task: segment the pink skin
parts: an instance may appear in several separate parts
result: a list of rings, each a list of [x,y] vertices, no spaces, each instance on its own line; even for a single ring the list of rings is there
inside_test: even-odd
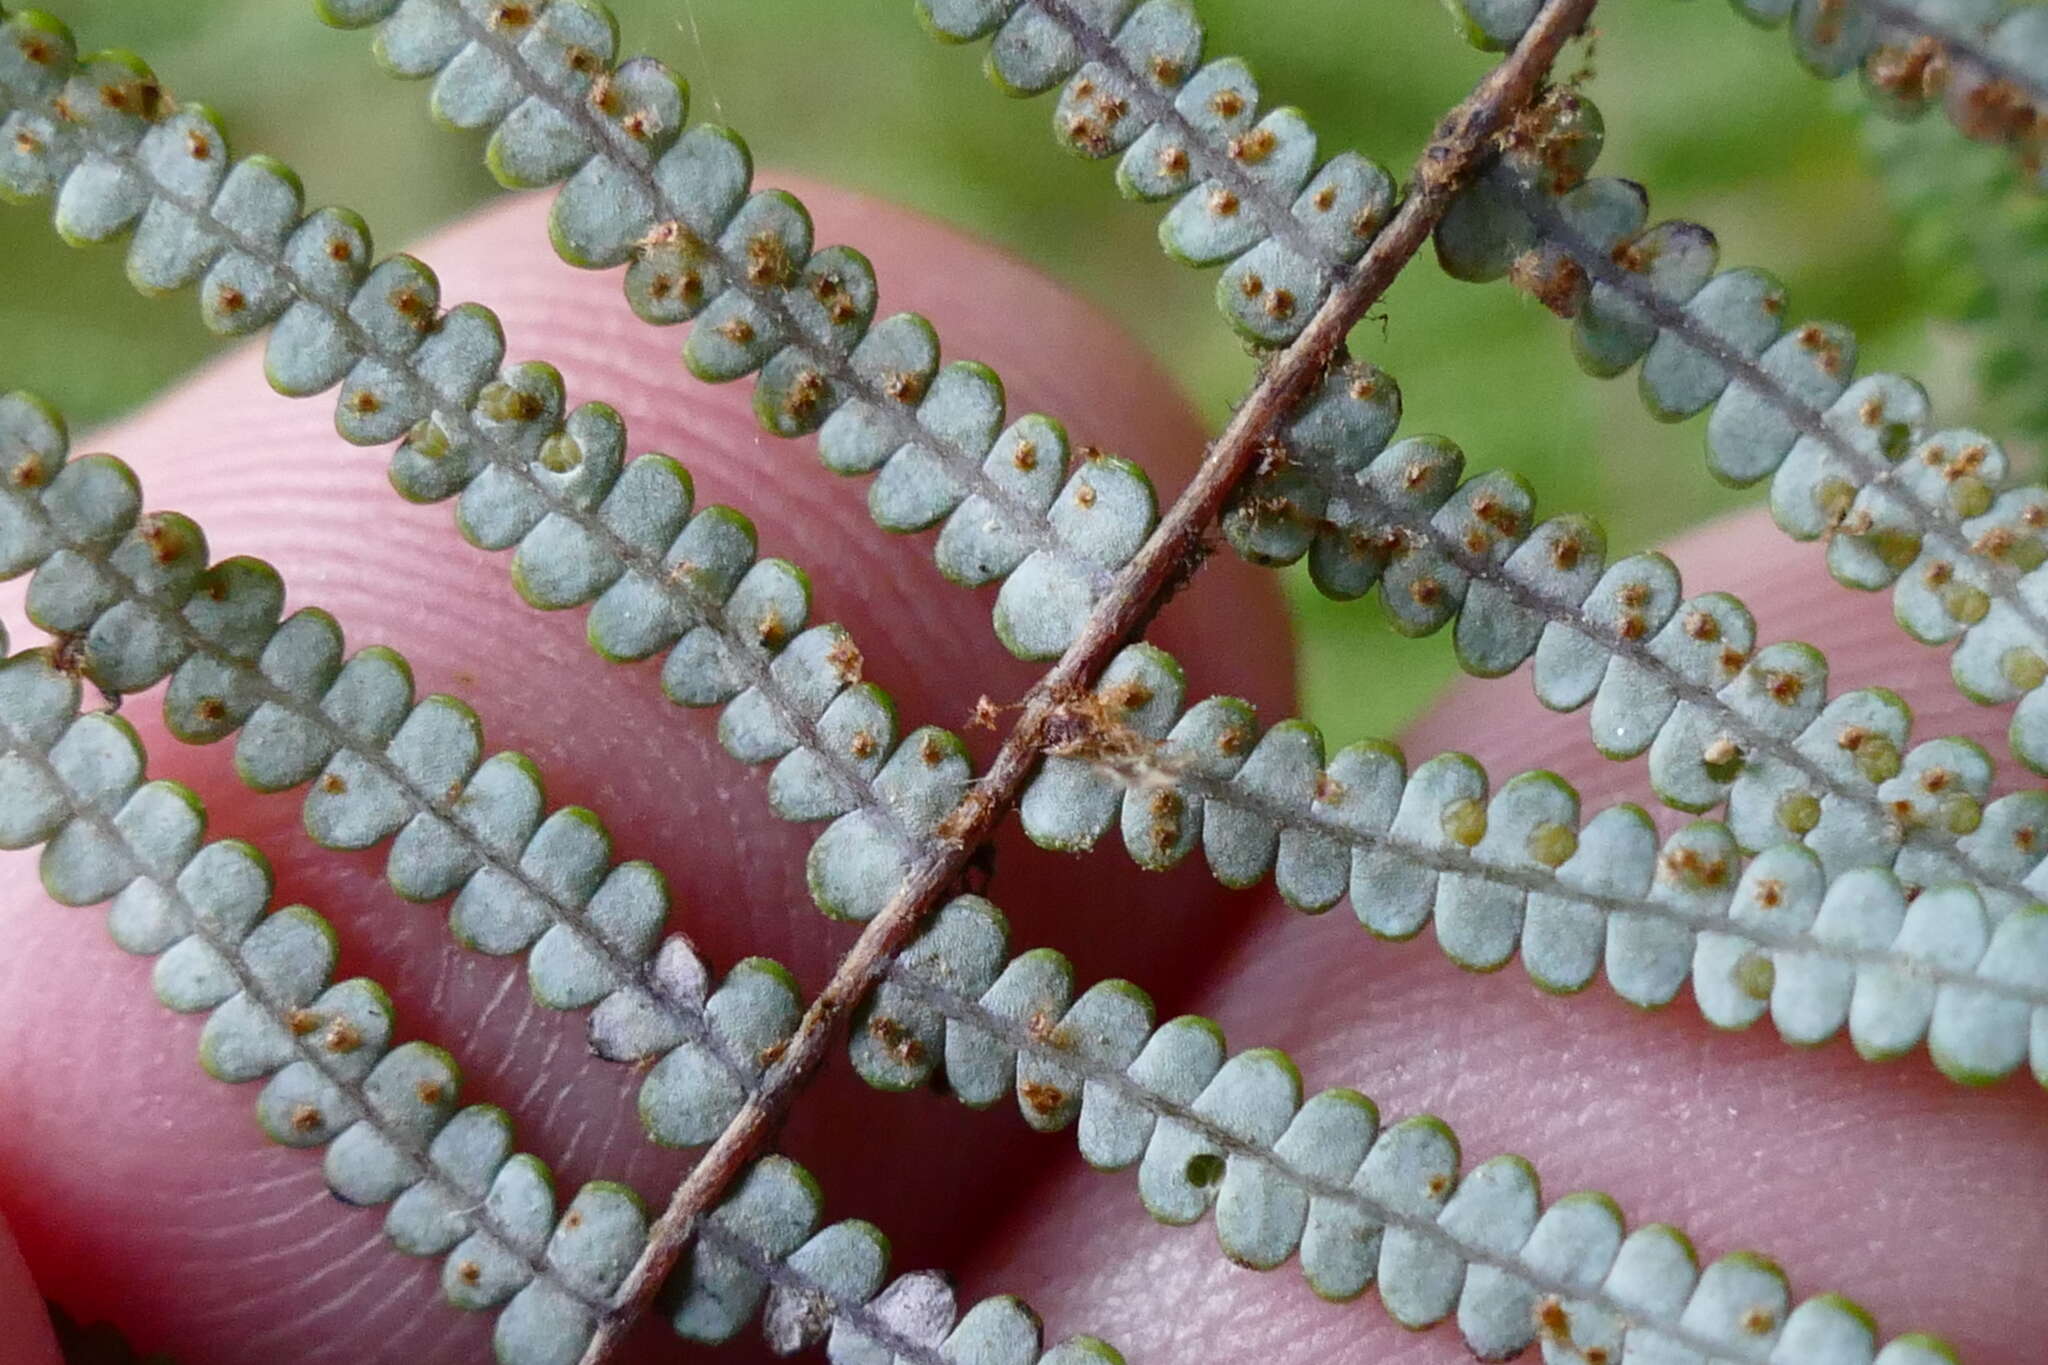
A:
[[[1142,878],[1112,849],[1084,862],[1032,851],[1010,830],[993,890],[1024,946],[1065,947],[1084,981],[1126,974],[1153,991],[1163,1017],[1192,1008],[1219,1019],[1236,1043],[1292,1048],[1312,1088],[1352,1083],[1375,1095],[1390,1118],[1429,1107],[1459,1128],[1470,1160],[1513,1149],[1534,1159],[1554,1194],[1586,1185],[1613,1191],[1637,1219],[1682,1222],[1709,1253],[1750,1244],[1782,1255],[1802,1290],[1836,1284],[1860,1296],[1891,1330],[1919,1324],[1954,1335],[1977,1364],[2024,1360],[2046,1325],[2027,1254],[2048,1245],[2048,1142],[2031,1082],[1974,1095],[1939,1079],[1921,1057],[1891,1066],[1879,1124],[1878,1075],[1839,1046],[1797,1055],[1768,1035],[1714,1037],[1687,1004],[1645,1020],[1599,986],[1575,1003],[1539,996],[1518,970],[1468,980],[1427,944],[1379,945],[1334,914],[1314,926],[1270,897],[1223,894],[1198,867]],[[41,1292],[187,1361],[454,1362],[485,1358],[488,1324],[435,1303],[435,1266],[389,1252],[375,1212],[345,1210],[326,1195],[316,1156],[270,1147],[248,1118],[254,1093],[209,1082],[193,1063],[198,1021],[172,1019],[148,996],[148,965],[113,948],[95,911],[53,908],[22,855],[0,860],[7,952],[0,956],[0,1203]],[[155,507],[178,507],[207,527],[215,554],[255,553],[279,565],[300,604],[333,609],[356,644],[393,643],[413,660],[421,692],[449,689],[477,704],[492,744],[532,754],[557,800],[587,803],[609,820],[620,855],[653,857],[677,891],[677,922],[721,969],[748,952],[778,957],[814,989],[853,934],[812,911],[799,872],[809,835],[767,815],[760,783],[716,750],[713,716],[679,712],[660,698],[651,664],[624,678],[583,648],[580,615],[538,618],[510,593],[503,559],[463,547],[440,508],[409,508],[388,493],[380,453],[349,451],[331,433],[327,405],[276,399],[244,351],[86,448],[114,449],[138,467]],[[1449,1334],[1405,1335],[1374,1309],[1319,1305],[1291,1269],[1262,1277],[1222,1263],[1209,1230],[1158,1229],[1140,1212],[1128,1178],[1086,1172],[1067,1143],[938,1098],[872,1095],[837,1060],[802,1104],[785,1146],[821,1176],[831,1216],[872,1217],[895,1238],[897,1267],[956,1266],[967,1294],[1014,1290],[1045,1310],[1049,1336],[1095,1331],[1142,1359],[1462,1360]],[[908,722],[964,727],[979,695],[1014,701],[1034,672],[1005,655],[987,628],[988,598],[939,584],[923,538],[887,539],[867,522],[861,486],[817,471],[810,446],[759,435],[742,386],[711,390],[678,373],[677,343],[630,319],[612,281],[559,268],[530,202],[473,219],[423,248],[451,300],[483,298],[504,316],[514,359],[540,355],[563,366],[573,396],[618,404],[640,449],[668,450],[696,474],[700,501],[740,504],[758,523],[763,548],[813,570],[816,619],[847,622]],[[580,1021],[533,1007],[517,966],[455,949],[441,908],[405,905],[383,884],[381,853],[336,857],[309,845],[294,800],[253,797],[231,777],[228,746],[194,751],[163,738],[153,696],[125,707],[152,746],[154,772],[188,781],[208,800],[216,833],[250,837],[274,857],[281,901],[311,903],[338,926],[345,974],[374,975],[397,999],[402,1034],[447,1042],[466,1066],[465,1097],[503,1102],[566,1190],[602,1175],[659,1195],[687,1162],[641,1137],[628,1072],[586,1058]],[[1011,409],[1062,415],[1075,438],[1139,458],[1172,493],[1201,449],[1200,428],[1154,366],[1108,322],[1017,262],[907,213],[826,188],[799,186],[819,217],[819,240],[860,242],[873,252],[889,310],[928,312],[957,355],[989,360],[1011,384]],[[1850,601],[1753,518],[1704,532],[1677,551],[1691,584],[1732,588],[1763,608],[1766,638],[1809,637],[1835,655],[1840,686],[1879,680],[1935,704],[1923,734],[1961,728],[1995,742],[1995,718],[1951,702],[1938,655],[1900,644],[1878,601]],[[1188,666],[1195,689],[1246,695],[1274,718],[1291,709],[1287,631],[1271,582],[1222,554],[1154,634]],[[1641,790],[1641,767],[1588,758],[1581,717],[1549,717],[1511,683],[1459,690],[1422,728],[1411,754],[1457,745],[1506,773],[1546,762],[1574,777],[1593,808]],[[20,1262],[0,1239],[0,1339],[27,1361],[52,1360]],[[675,1358],[673,1338],[650,1325],[633,1359]]]

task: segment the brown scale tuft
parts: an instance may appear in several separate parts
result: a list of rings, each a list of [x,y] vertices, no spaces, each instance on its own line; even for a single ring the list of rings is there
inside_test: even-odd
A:
[[[1518,256],[1509,268],[1508,277],[1511,285],[1534,299],[1555,315],[1565,320],[1576,317],[1585,299],[1588,283],[1585,270],[1576,260],[1564,254],[1533,247]]]
[[[1066,1093],[1056,1086],[1038,1081],[1022,1081],[1018,1087],[1019,1098],[1034,1112],[1042,1117],[1049,1117],[1057,1112],[1066,1099]]]
[[[353,1023],[343,1018],[336,1018],[329,1026],[321,1040],[328,1051],[339,1054],[350,1054],[362,1045],[362,1035]]]
[[[826,660],[842,683],[848,686],[858,683],[862,675],[863,661],[861,653],[849,637],[841,636],[827,653]]]
[[[794,378],[782,406],[787,416],[796,419],[808,418],[815,410],[826,394],[826,380],[817,370],[805,369]]]
[[[869,1021],[867,1028],[869,1035],[900,1063],[907,1066],[915,1066],[921,1063],[926,1055],[924,1045],[896,1019],[888,1015],[878,1014]]]
[[[750,283],[764,287],[785,285],[792,278],[794,267],[786,244],[777,233],[764,229],[751,236],[746,245],[746,276]]]
[[[1248,164],[1256,164],[1266,159],[1274,149],[1277,139],[1269,128],[1258,127],[1228,141],[1226,149],[1231,159]]]
[[[920,401],[924,393],[926,381],[922,375],[913,371],[896,371],[887,376],[882,387],[887,396],[906,405],[913,405]]]

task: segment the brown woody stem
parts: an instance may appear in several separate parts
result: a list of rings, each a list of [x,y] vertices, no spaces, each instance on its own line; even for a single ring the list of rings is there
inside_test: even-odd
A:
[[[1271,438],[1336,361],[1349,333],[1423,246],[1455,195],[1492,151],[1495,137],[1535,96],[1563,45],[1581,31],[1597,0],[1549,0],[1515,49],[1446,117],[1416,163],[1406,199],[1394,217],[1323,303],[1296,340],[1270,360],[1256,385],[1139,553],[1118,572],[1073,644],[1033,687],[988,772],[942,827],[946,834],[913,868],[887,906],[866,927],[807,1011],[784,1053],[743,1108],[678,1186],[582,1359],[582,1365],[606,1362],[668,1276],[702,1220],[769,1143],[794,1096],[827,1056],[847,1019],[958,883],[969,862],[1018,800],[1046,744],[1049,727],[1187,580],[1204,555],[1203,539]]]

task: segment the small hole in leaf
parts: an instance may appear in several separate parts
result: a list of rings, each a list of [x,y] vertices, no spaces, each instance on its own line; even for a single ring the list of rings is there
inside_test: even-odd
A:
[[[1202,1152],[1189,1158],[1185,1166],[1185,1176],[1189,1184],[1199,1188],[1206,1188],[1219,1182],[1223,1177],[1227,1166],[1222,1156],[1214,1153]]]

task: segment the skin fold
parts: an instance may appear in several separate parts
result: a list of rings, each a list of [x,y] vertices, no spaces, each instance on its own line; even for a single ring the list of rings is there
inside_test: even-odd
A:
[[[1541,996],[1517,966],[1482,980],[1449,966],[1432,943],[1378,944],[1340,907],[1313,923],[1264,890],[1224,893],[1194,859],[1171,875],[1140,875],[1114,847],[1082,860],[1032,850],[1011,827],[1001,839],[989,895],[1010,915],[1014,950],[1052,944],[1074,958],[1081,982],[1126,975],[1153,992],[1162,1019],[1193,1009],[1218,1019],[1235,1048],[1270,1043],[1293,1050],[1311,1089],[1350,1084],[1373,1094],[1390,1120],[1426,1108],[1459,1129],[1469,1164],[1508,1149],[1535,1160],[1550,1198],[1579,1187],[1611,1191],[1636,1221],[1678,1221],[1709,1255],[1748,1245],[1780,1256],[1800,1294],[1837,1286],[1866,1302],[1889,1333],[1917,1325],[1952,1336],[1974,1365],[2032,1361],[2048,1315],[2036,1288],[2048,1239],[2048,1130],[2031,1080],[1971,1093],[1937,1076],[1922,1055],[1875,1069],[1840,1044],[1794,1053],[1768,1030],[1718,1036],[1687,1002],[1645,1017],[1597,984],[1577,1002]],[[390,1252],[376,1211],[349,1210],[327,1195],[316,1155],[269,1146],[250,1119],[256,1089],[209,1081],[194,1061],[200,1018],[172,1017],[149,996],[147,963],[112,946],[98,911],[56,908],[38,888],[32,854],[0,856],[0,1210],[20,1247],[0,1246],[1,1358],[48,1361],[35,1292],[184,1361],[449,1364],[488,1359],[488,1322],[437,1302],[438,1264]],[[408,507],[387,489],[381,451],[351,449],[332,433],[329,400],[289,402],[266,389],[257,352],[242,350],[119,427],[74,444],[121,454],[143,477],[148,508],[186,511],[207,530],[213,555],[259,554],[284,572],[290,602],[335,611],[353,647],[384,642],[410,657],[420,693],[450,690],[478,707],[491,749],[518,748],[540,763],[552,802],[589,804],[611,825],[617,857],[651,857],[672,880],[678,928],[721,970],[750,952],[777,957],[815,991],[855,933],[812,909],[800,873],[811,830],[775,822],[762,799],[766,777],[717,750],[714,714],[679,711],[659,695],[656,664],[607,666],[584,647],[580,612],[541,617],[516,601],[500,557],[464,545],[443,508]],[[1406,1334],[1370,1304],[1322,1305],[1290,1267],[1261,1276],[1221,1261],[1210,1228],[1161,1229],[1142,1214],[1129,1177],[1088,1172],[1066,1138],[1035,1137],[1006,1108],[979,1116],[940,1096],[870,1093],[838,1055],[800,1103],[782,1148],[818,1173],[831,1217],[867,1216],[895,1239],[895,1268],[951,1267],[965,1296],[1016,1291],[1044,1311],[1049,1339],[1092,1331],[1141,1360],[1453,1362],[1467,1358],[1451,1331]],[[847,623],[906,723],[954,727],[986,758],[998,735],[967,727],[978,697],[1014,702],[1037,671],[1005,654],[986,623],[992,595],[947,587],[929,563],[929,537],[888,538],[867,520],[864,484],[823,473],[809,441],[783,442],[756,429],[745,384],[709,389],[681,372],[679,341],[631,318],[612,279],[563,269],[547,250],[542,203],[525,199],[468,220],[420,248],[451,302],[475,297],[505,319],[510,359],[545,358],[563,369],[571,398],[612,401],[627,419],[634,451],[665,450],[695,474],[699,505],[729,501],[755,519],[762,549],[811,571],[815,619]],[[280,903],[310,903],[338,927],[343,975],[373,975],[396,1000],[401,1034],[447,1044],[465,1067],[464,1099],[503,1103],[565,1197],[590,1177],[623,1178],[658,1200],[688,1162],[645,1141],[633,1110],[634,1072],[586,1056],[582,1020],[532,1005],[519,963],[460,951],[446,933],[445,907],[405,904],[382,881],[382,853],[327,854],[301,833],[297,797],[256,797],[232,777],[230,745],[189,749],[163,736],[155,694],[125,704],[152,749],[152,774],[188,781],[209,804],[212,834],[250,838],[274,860]],[[884,314],[912,307],[933,317],[952,357],[987,360],[1008,382],[1012,415],[1040,409],[1066,419],[1073,440],[1137,458],[1172,496],[1200,456],[1202,430],[1156,366],[1109,321],[1021,263],[921,218],[841,191],[798,184],[825,241],[851,241],[875,258]],[[1998,719],[1956,698],[1939,654],[1903,641],[1880,599],[1856,599],[1825,580],[1816,560],[1752,516],[1700,532],[1673,550],[1692,588],[1729,587],[1757,607],[1765,639],[1805,638],[1829,650],[1837,689],[1879,682],[1927,704],[1915,734],[1970,733],[2001,752]],[[1292,713],[1290,644],[1275,580],[1224,552],[1161,617],[1152,637],[1186,664],[1193,692],[1244,695],[1272,720]],[[1407,743],[1414,762],[1448,746],[1475,752],[1501,780],[1527,766],[1554,766],[1581,786],[1588,814],[1618,798],[1647,802],[1641,763],[1605,764],[1586,745],[1583,717],[1545,714],[1519,680],[1457,689]],[[665,1325],[637,1334],[632,1361],[678,1358]],[[18,583],[0,597],[10,629],[20,627]],[[1399,659],[1358,659],[1359,686]],[[750,1333],[725,1359],[766,1359]]]

